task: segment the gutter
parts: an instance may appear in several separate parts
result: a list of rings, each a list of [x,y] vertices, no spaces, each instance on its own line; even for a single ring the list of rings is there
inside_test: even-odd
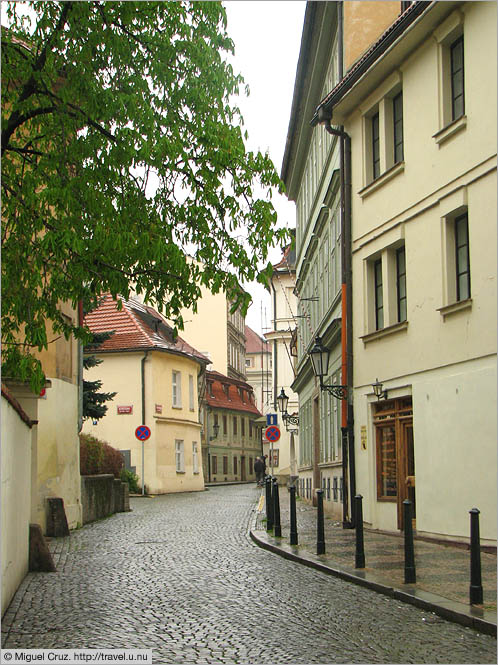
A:
[[[145,414],[146,416],[145,407],[145,362],[149,354],[149,350],[146,350],[142,359],[141,360],[141,384],[142,418],[142,425],[145,425]],[[144,443],[142,440],[142,495],[145,495],[144,470]]]

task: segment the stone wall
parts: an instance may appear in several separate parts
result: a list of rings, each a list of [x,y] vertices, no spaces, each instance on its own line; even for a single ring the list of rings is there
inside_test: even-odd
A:
[[[129,488],[128,484],[114,478],[113,474],[101,474],[103,475],[81,476],[82,519],[84,524],[106,517],[117,512],[125,512],[130,510],[129,505]]]

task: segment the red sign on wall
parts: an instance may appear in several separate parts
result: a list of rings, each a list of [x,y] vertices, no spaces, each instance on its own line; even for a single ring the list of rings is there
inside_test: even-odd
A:
[[[162,405],[160,404],[155,404],[155,412],[158,414],[162,414]]]
[[[129,406],[117,406],[117,413],[120,414],[132,414],[133,412],[133,406],[131,405]]]

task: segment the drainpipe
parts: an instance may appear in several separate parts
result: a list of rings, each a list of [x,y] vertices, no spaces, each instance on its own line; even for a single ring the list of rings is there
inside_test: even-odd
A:
[[[354,512],[354,497],[356,493],[355,472],[354,430],[353,394],[352,313],[351,224],[351,196],[352,188],[351,149],[351,138],[342,128],[336,129],[331,126],[331,118],[320,108],[318,114],[319,123],[323,124],[328,133],[339,137],[341,141],[341,163],[340,167],[341,185],[342,233],[343,242],[341,250],[342,272],[341,304],[342,318],[341,342],[342,348],[342,383],[347,386],[347,400],[342,401],[342,407],[341,414],[342,418],[343,486],[343,528],[351,528],[355,527]],[[347,521],[348,507],[348,482],[347,469],[349,465],[349,491],[351,520]]]
[[[273,375],[274,379],[273,384],[273,399],[274,397],[273,406],[275,411],[278,412],[277,405],[278,377],[277,352],[277,339],[273,339]],[[276,332],[277,311],[277,307],[276,290],[272,279],[271,286],[273,291],[273,295],[274,331]]]
[[[84,373],[83,360],[83,344],[79,339],[77,342],[78,372],[77,380],[78,382],[78,433],[81,433],[83,422],[83,377]],[[83,326],[84,315],[83,310],[83,303],[80,299],[78,303],[78,326]]]
[[[142,418],[142,425],[146,425],[145,418],[146,413],[145,410],[145,362],[148,357],[149,351],[145,351],[142,359],[141,360],[141,384]],[[145,495],[144,468],[144,441],[142,441],[142,495]]]

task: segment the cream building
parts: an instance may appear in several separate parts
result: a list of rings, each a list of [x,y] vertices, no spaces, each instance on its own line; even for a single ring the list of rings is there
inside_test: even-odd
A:
[[[274,472],[281,482],[295,481],[298,477],[297,464],[297,457],[299,438],[299,407],[298,396],[291,388],[296,375],[295,362],[292,346],[292,338],[296,328],[298,319],[296,317],[298,306],[295,291],[295,250],[290,245],[284,249],[282,260],[274,266],[271,282],[272,310],[273,329],[264,334],[273,351],[273,374],[272,378],[273,390],[272,409],[277,415],[281,437],[273,446],[273,459],[279,463]],[[283,390],[288,399],[286,415],[293,417],[293,422],[283,418],[278,406],[278,398]],[[272,446],[265,442],[264,450],[272,460]]]
[[[172,330],[163,317],[151,308],[135,300],[123,301],[122,311],[118,311],[115,303],[108,295],[101,305],[85,317],[85,322],[93,332],[115,331],[114,335],[103,343],[94,353],[103,363],[87,371],[89,380],[101,379],[104,392],[118,392],[113,401],[108,404],[108,412],[95,426],[88,419],[83,426],[84,431],[108,442],[123,453],[127,467],[135,469],[143,488],[151,494],[204,490],[201,447],[201,425],[199,419],[199,386],[203,385],[206,366],[210,361],[181,338],[173,339]],[[150,438],[142,442],[136,438],[136,428],[145,424],[150,430]]]
[[[496,545],[496,226],[497,26],[495,2],[416,2],[353,64],[338,85],[331,86],[314,115],[315,131],[325,131],[317,122],[343,127],[351,139],[352,281],[352,324],[354,371],[354,431],[357,491],[364,496],[363,519],[374,528],[395,531],[403,528],[402,502],[407,498],[414,503],[417,534],[468,542],[470,508],[480,509],[481,541]],[[375,397],[373,384],[383,383],[380,398]]]

